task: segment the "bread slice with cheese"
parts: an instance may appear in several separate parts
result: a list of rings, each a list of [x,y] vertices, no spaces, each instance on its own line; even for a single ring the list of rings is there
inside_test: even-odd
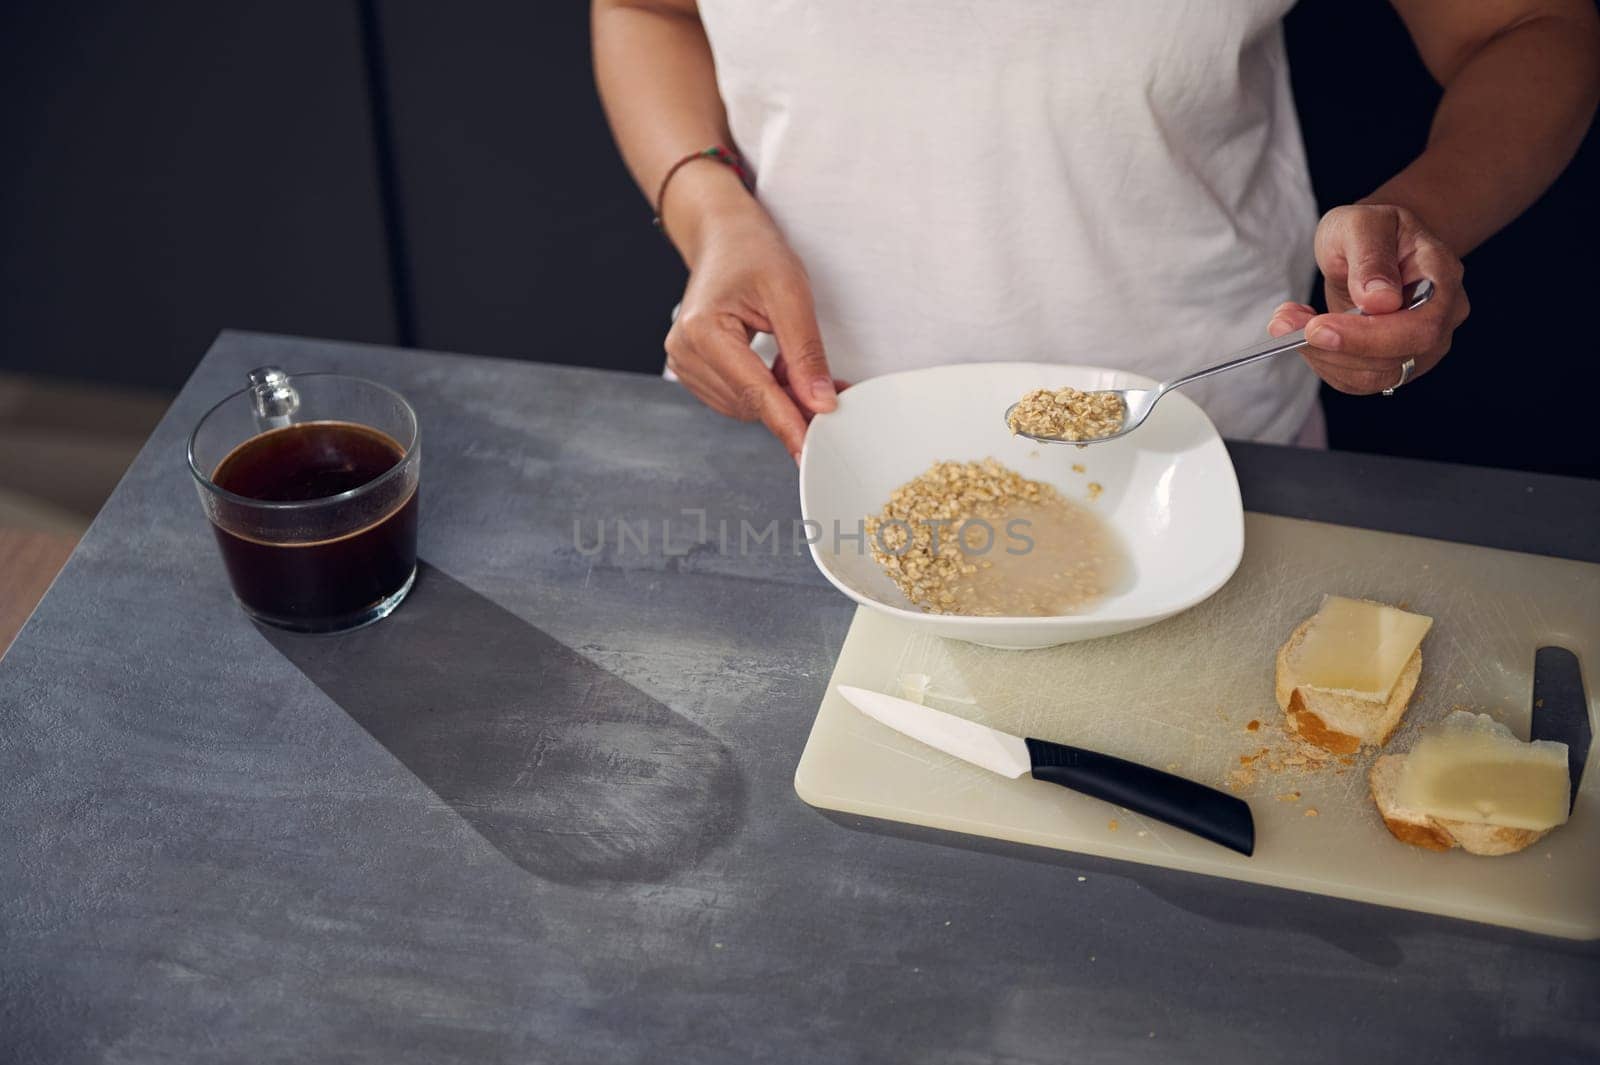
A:
[[[1397,796],[1397,786],[1406,755],[1384,755],[1377,759],[1369,773],[1369,783],[1373,800],[1387,828],[1394,837],[1402,842],[1434,851],[1447,851],[1459,846],[1473,855],[1500,856],[1523,850],[1545,836],[1550,829],[1539,830],[1440,818],[1403,805]]]
[[[1421,673],[1422,657],[1420,646],[1407,659],[1386,699],[1381,701],[1342,691],[1323,689],[1303,684],[1296,674],[1292,660],[1315,619],[1315,615],[1300,623],[1279,650],[1276,657],[1275,692],[1278,704],[1285,714],[1289,731],[1307,742],[1339,754],[1356,753],[1363,745],[1382,746],[1399,724],[1414,693]]]

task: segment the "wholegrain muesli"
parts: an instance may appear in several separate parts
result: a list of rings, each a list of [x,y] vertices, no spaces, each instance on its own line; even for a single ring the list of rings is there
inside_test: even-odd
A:
[[[930,613],[982,616],[1054,616],[1078,611],[1102,597],[1122,573],[1122,556],[1112,533],[1089,509],[1066,499],[1051,485],[1027,479],[990,458],[979,462],[940,462],[894,491],[882,510],[865,523],[871,554],[910,601]]]
[[[1072,441],[1096,439],[1110,435],[1121,429],[1127,410],[1120,396],[1113,392],[1085,392],[1069,387],[1055,389],[1036,389],[1023,396],[1012,409],[1008,418],[1008,425],[1014,433],[1029,436]]]

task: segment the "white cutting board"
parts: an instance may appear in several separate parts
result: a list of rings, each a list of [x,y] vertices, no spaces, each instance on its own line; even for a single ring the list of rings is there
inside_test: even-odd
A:
[[[1582,665],[1592,725],[1600,699],[1600,565],[1249,513],[1244,559],[1235,577],[1211,600],[1164,623],[1125,635],[1034,651],[1000,651],[923,634],[859,607],[796,773],[796,791],[810,805],[859,815],[1227,877],[1580,939],[1600,939],[1600,743],[1594,743],[1570,823],[1518,855],[1492,858],[1423,851],[1392,839],[1371,804],[1365,776],[1375,752],[1318,770],[1276,763],[1291,750],[1273,694],[1273,658],[1280,641],[1330,593],[1373,598],[1431,615],[1436,623],[1423,645],[1422,682],[1388,751],[1409,750],[1419,729],[1460,705],[1492,714],[1527,739],[1535,649],[1552,643],[1575,651]],[[1031,779],[1007,780],[915,742],[862,715],[835,693],[840,683],[896,694],[906,673],[931,677],[927,704],[1018,734],[1084,746],[1226,787],[1251,803],[1257,827],[1256,855],[1244,857],[1103,802]],[[1263,747],[1270,753],[1247,768],[1239,760]]]

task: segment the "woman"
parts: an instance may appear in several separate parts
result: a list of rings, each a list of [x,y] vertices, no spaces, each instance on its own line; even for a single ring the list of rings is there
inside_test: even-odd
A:
[[[1362,201],[1316,219],[1279,27],[1290,0],[1231,0],[1227,3],[1010,0],[988,4],[842,0],[758,4],[719,0],[594,0],[594,47],[599,90],[626,162],[691,271],[681,308],[666,341],[669,368],[709,407],[737,419],[760,420],[798,457],[809,416],[834,409],[840,382],[946,361],[1031,360],[1111,365],[1163,379],[1199,367],[1260,337],[1305,328],[1312,346],[1301,360],[1281,359],[1189,388],[1226,436],[1277,442],[1324,442],[1316,378],[1346,393],[1377,394],[1433,369],[1468,311],[1460,257],[1523,211],[1559,174],[1583,137],[1600,92],[1600,26],[1592,0],[1394,0],[1425,63],[1444,88],[1427,145],[1417,159]],[[1359,141],[1362,115],[1385,105],[1382,77],[1351,57],[1349,138]],[[1396,315],[1401,285],[1427,276],[1440,291],[1423,309]],[[1302,301],[1313,263],[1323,271],[1330,314],[1318,316]],[[749,345],[757,331],[775,334],[780,355],[770,368]],[[748,193],[733,145],[759,180],[759,198]],[[1339,315],[1355,305],[1372,317]]]

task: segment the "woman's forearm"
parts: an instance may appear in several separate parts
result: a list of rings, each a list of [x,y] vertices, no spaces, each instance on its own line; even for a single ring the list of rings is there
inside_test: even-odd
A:
[[[691,152],[731,141],[725,112],[716,84],[712,54],[693,2],[596,0],[592,8],[594,62],[600,98],[625,162],[645,197],[661,210],[664,229],[692,267],[709,219],[754,206],[732,170],[711,160],[690,164],[674,175],[664,204],[654,204],[662,179],[674,163]]]
[[[1407,0],[1397,3],[1430,70],[1445,88],[1425,149],[1415,161],[1373,193],[1366,201],[1407,207],[1457,255],[1464,255],[1522,212],[1545,191],[1571,159],[1592,120],[1600,90],[1600,25],[1591,3],[1546,5],[1537,12],[1513,17],[1510,24],[1483,35],[1484,27],[1460,26],[1461,12],[1470,11],[1479,3],[1457,5]],[[1490,1],[1478,9],[1518,7]]]

